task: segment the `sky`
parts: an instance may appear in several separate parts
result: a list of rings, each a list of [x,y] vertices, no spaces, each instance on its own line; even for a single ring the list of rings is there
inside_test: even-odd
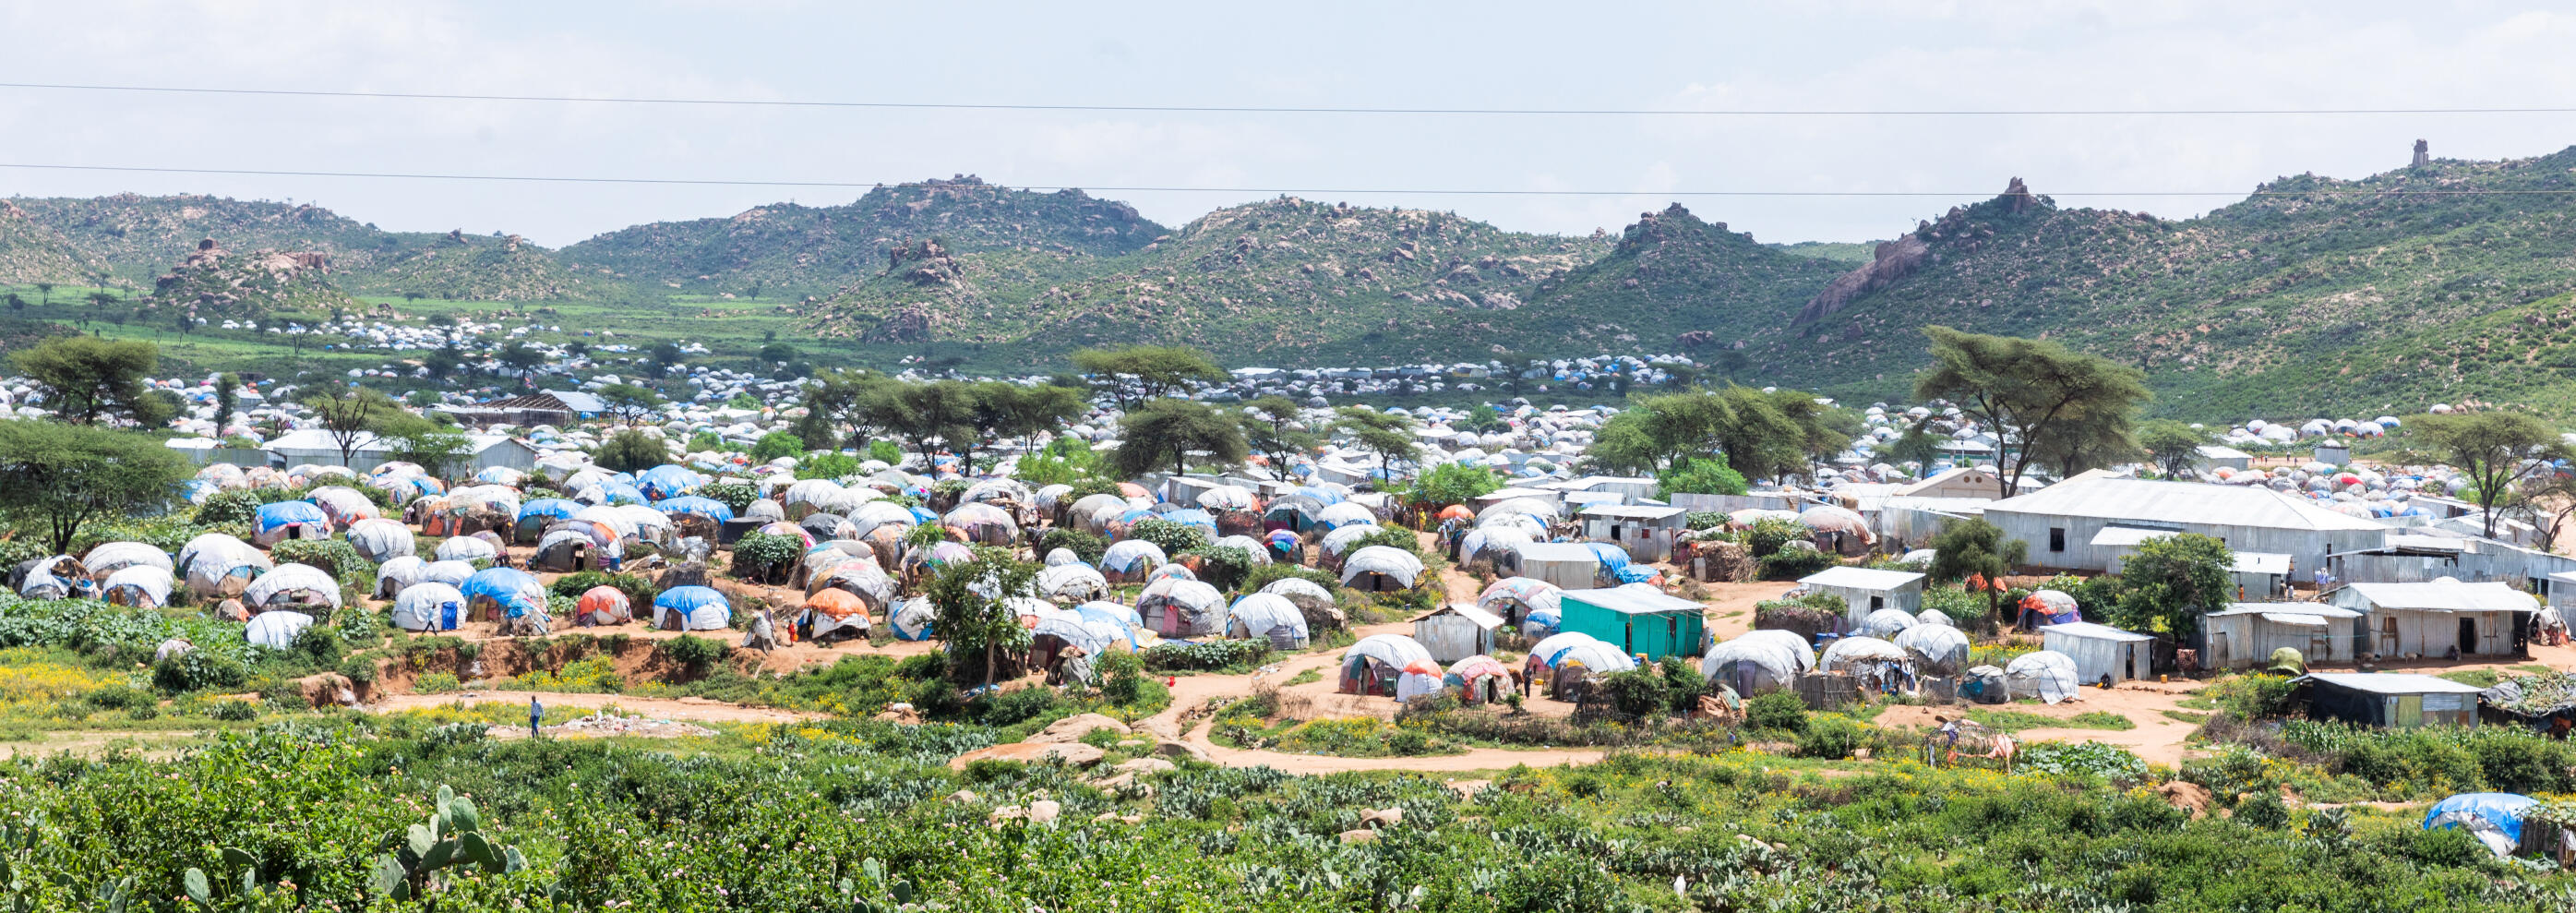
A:
[[[0,5],[0,82],[242,89],[979,104],[1640,110],[1903,111],[2576,107],[2575,13],[2533,3],[2415,2],[1806,0],[1799,3],[879,3],[722,0],[361,4],[327,0],[87,0]],[[0,88],[0,164],[846,183],[898,182],[970,173],[1005,185],[1095,187],[1167,225],[1283,192],[1319,200],[1447,210],[1522,232],[1611,232],[1672,202],[1768,242],[1881,240],[2020,178],[2062,203],[2194,216],[2282,174],[2358,177],[2404,165],[2418,137],[2440,158],[2489,159],[2542,155],[2576,143],[2576,113],[2159,115],[1633,115],[1014,111],[328,98]],[[730,215],[768,202],[843,203],[864,188],[634,185],[0,168],[0,196],[195,193],[316,203],[390,230],[512,232],[553,247],[643,221]],[[1675,196],[1753,191],[1851,196]]]

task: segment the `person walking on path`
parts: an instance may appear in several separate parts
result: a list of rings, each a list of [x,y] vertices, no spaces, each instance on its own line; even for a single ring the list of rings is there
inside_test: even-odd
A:
[[[543,707],[536,696],[532,694],[529,706],[529,714],[531,738],[535,739],[540,737],[540,729]]]

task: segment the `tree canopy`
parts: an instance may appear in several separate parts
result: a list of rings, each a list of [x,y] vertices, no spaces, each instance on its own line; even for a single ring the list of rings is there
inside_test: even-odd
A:
[[[1072,353],[1071,360],[1084,373],[1091,376],[1095,388],[1130,409],[1154,399],[1169,396],[1193,381],[1217,382],[1229,376],[1207,353],[1191,347],[1139,345],[1106,349],[1083,349]]]
[[[1980,583],[1988,601],[1990,616],[2000,616],[2000,590],[1998,581],[2027,559],[2027,542],[2006,536],[2000,528],[1982,519],[1960,519],[1948,522],[1926,545],[1934,551],[1934,557],[1926,573],[1934,581]]]
[[[2034,460],[2060,468],[2102,459],[2107,452],[2129,449],[2131,415],[2149,398],[2141,371],[2091,355],[2076,353],[2055,342],[1968,333],[1943,326],[1927,326],[1935,366],[1916,381],[1918,399],[1946,399],[2006,440],[1997,455],[1999,496],[2010,497]]]
[[[53,551],[68,552],[83,525],[96,520],[158,510],[179,494],[179,486],[190,474],[180,457],[152,436],[44,422],[0,421],[0,510],[44,529]]]
[[[670,452],[663,439],[641,429],[630,429],[618,433],[605,440],[593,455],[593,461],[599,466],[614,472],[636,473],[669,462]]]
[[[2415,437],[2461,471],[2475,486],[2469,494],[2483,509],[2483,536],[2494,537],[2498,506],[2508,501],[2516,484],[2545,472],[2555,472],[2550,461],[2568,459],[2570,450],[2556,431],[2528,413],[2500,409],[2475,412],[2419,416],[2405,424]]]
[[[666,401],[660,394],[649,388],[630,382],[621,382],[600,387],[595,393],[612,415],[627,423],[632,424],[657,413]]]
[[[1819,404],[1813,394],[1788,390],[1769,391],[1732,386],[1711,390],[1700,390],[1636,397],[1629,408],[1606,421],[1586,454],[1604,470],[1660,473],[1667,466],[1702,457],[1719,458],[1736,473],[1748,479],[1779,479],[1842,450],[1861,430],[1860,420],[1848,411]]]
[[[2188,474],[2199,457],[2199,448],[2217,441],[2216,433],[2206,429],[2196,429],[2182,422],[2168,419],[2160,419],[2139,423],[2136,439],[2157,467],[2160,474],[2167,478],[2181,478]]]
[[[2136,552],[2124,560],[2120,577],[2121,597],[2110,613],[2113,625],[2132,630],[2170,633],[2186,641],[2196,632],[2202,615],[2223,609],[2235,598],[2232,580],[2233,554],[2220,539],[2195,533],[2151,537],[2138,544]]]
[[[1273,479],[1286,481],[1293,458],[1312,449],[1320,442],[1320,436],[1304,426],[1299,419],[1300,409],[1291,399],[1276,395],[1257,398],[1245,404],[1238,414],[1238,420],[1250,451],[1264,456]]]
[[[982,682],[988,685],[1000,678],[999,664],[1005,653],[1027,646],[1031,636],[1008,601],[1017,598],[1035,598],[1038,565],[1015,560],[1007,550],[977,548],[972,559],[944,566],[925,583],[924,590],[936,613],[931,630],[944,641],[952,661],[978,660],[979,669],[956,661],[957,669],[979,671]]]
[[[381,391],[365,386],[348,386],[314,393],[303,400],[303,405],[313,410],[323,430],[339,452],[343,466],[352,466],[356,451],[378,437],[378,426],[391,416],[408,416],[398,404]]]
[[[1463,504],[1478,497],[1504,488],[1504,480],[1492,471],[1483,467],[1448,462],[1420,474],[1413,481],[1409,500],[1416,503],[1439,505]]]
[[[1348,436],[1356,447],[1376,455],[1379,459],[1381,479],[1391,476],[1392,462],[1417,459],[1422,449],[1416,434],[1417,423],[1408,416],[1357,407],[1344,407],[1337,410],[1332,428],[1336,433]]]
[[[13,363],[43,393],[44,405],[64,421],[90,425],[112,417],[135,418],[137,411],[154,409],[145,403],[149,375],[158,367],[158,349],[150,343],[132,340],[109,340],[89,335],[50,338],[14,355]]]
[[[1230,465],[1241,461],[1248,451],[1241,428],[1234,420],[1194,401],[1167,398],[1154,400],[1125,415],[1120,422],[1120,444],[1110,457],[1110,467],[1122,477],[1133,478],[1168,466],[1175,475],[1184,472],[1190,453],[1205,452],[1209,462]]]
[[[1740,474],[1723,462],[1705,458],[1691,458],[1667,468],[1657,474],[1659,499],[1669,499],[1674,493],[1689,493],[1719,495],[1741,495],[1749,490],[1748,481]]]

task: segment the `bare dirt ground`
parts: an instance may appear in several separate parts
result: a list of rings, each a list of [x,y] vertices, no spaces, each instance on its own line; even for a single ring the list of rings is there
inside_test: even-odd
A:
[[[85,757],[101,755],[118,748],[133,748],[143,757],[155,760],[166,760],[176,757],[182,749],[202,739],[205,733],[192,731],[162,730],[112,731],[114,730],[52,732],[33,740],[0,742],[0,759],[45,757],[65,753]]]

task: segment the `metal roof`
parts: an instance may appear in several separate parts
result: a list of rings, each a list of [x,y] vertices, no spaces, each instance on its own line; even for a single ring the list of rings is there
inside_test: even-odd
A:
[[[2256,614],[2267,616],[2286,614],[2349,620],[2362,617],[2362,613],[2352,610],[2323,603],[2300,602],[2296,603],[2230,603],[2226,610],[2209,613],[2204,617],[2220,617]]]
[[[2105,477],[2076,477],[2040,490],[1989,504],[1986,511],[2178,524],[2192,524],[2319,531],[2382,531],[2387,526],[2320,507],[2308,501],[2267,488]]]
[[[2357,582],[2345,586],[2350,593],[2377,609],[2434,612],[2537,611],[2540,606],[2534,599],[2502,582],[2431,581],[2427,582]]]
[[[2279,575],[2286,575],[2290,572],[2292,556],[2282,553],[2235,552],[2232,571],[2238,573],[2253,573]]]
[[[1836,566],[1798,580],[1802,584],[1864,590],[1891,591],[1923,579],[1925,575],[1920,573],[1845,566]]]
[[[2411,673],[2339,673],[2315,672],[2293,681],[2316,681],[2349,689],[2381,694],[2461,693],[2472,694],[2482,693],[2483,689],[2430,675]]]
[[[1514,547],[1523,561],[1555,561],[1597,563],[1599,559],[1592,550],[1580,543],[1529,542],[1520,544]]]
[[[2044,625],[2039,628],[2044,634],[2061,634],[2084,638],[2133,642],[2154,640],[2151,635],[2141,634],[2090,622],[2078,622]]]
[[[1646,587],[1623,587],[1563,590],[1558,593],[1560,602],[1574,601],[1606,609],[1627,613],[1698,612],[1704,607],[1699,603],[1656,592]]]
[[[1685,508],[1664,506],[1601,504],[1585,506],[1579,513],[1584,516],[1619,517],[1655,520],[1668,518],[1688,512]]]
[[[1446,614],[1452,614],[1469,619],[1480,627],[1489,629],[1498,628],[1504,624],[1504,619],[1472,604],[1452,604],[1443,608],[1427,613],[1411,620],[1416,623],[1430,618]]]

